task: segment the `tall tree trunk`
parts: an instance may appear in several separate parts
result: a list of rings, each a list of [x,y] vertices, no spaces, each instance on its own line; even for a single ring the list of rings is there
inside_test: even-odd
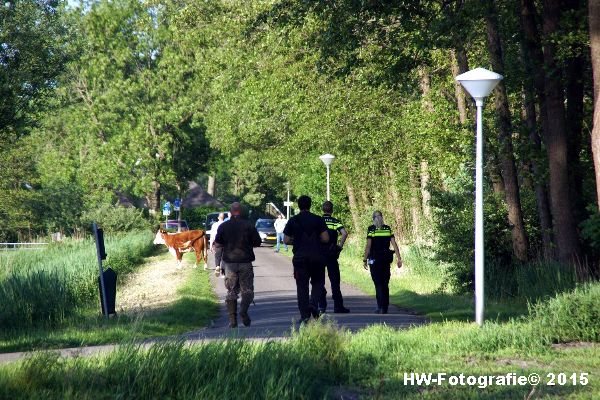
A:
[[[209,175],[208,178],[207,189],[207,193],[212,196],[214,197],[215,195],[215,178],[213,175]]]
[[[600,213],[600,2],[596,1],[588,1],[589,11],[589,23],[591,50],[591,55],[594,83],[593,87],[594,93],[594,110],[592,136],[591,142],[595,173],[596,187],[598,210]]]
[[[428,162],[425,160],[421,160],[420,165],[420,178],[421,202],[422,200],[421,208],[424,218],[429,222],[431,216],[429,202],[431,197],[428,186],[429,178],[429,173]],[[419,69],[420,79],[420,85],[423,97],[423,104],[425,111],[431,114],[435,112],[434,106],[431,100],[431,87],[429,75],[425,69]],[[465,109],[465,122],[466,120],[466,107]],[[424,232],[424,229],[420,229],[421,232]],[[464,100],[464,93],[463,95],[463,102]]]
[[[465,125],[467,122],[467,105],[466,98],[464,90],[462,86],[458,81],[454,80],[455,88],[455,94],[459,116],[459,120],[460,124]],[[467,70],[461,71],[459,66],[457,53],[459,52],[458,48],[451,50],[451,70],[453,78],[454,78]],[[464,54],[464,50],[460,49]]]
[[[159,180],[152,180],[152,190],[146,197],[148,202],[149,212],[152,214],[156,214],[160,212],[161,208],[160,204],[161,200],[161,186]]]
[[[372,212],[372,204],[368,196],[367,192],[364,188],[360,190],[360,191],[362,203],[362,207],[365,212]]]
[[[498,139],[500,146],[500,159],[501,171],[505,187],[509,222],[512,228],[512,241],[514,254],[518,260],[525,261],[528,257],[528,240],[526,235],[521,205],[518,180],[513,151],[511,118],[505,84],[501,81],[495,89],[495,106],[498,117]],[[504,62],[502,56],[502,51],[495,11],[492,0],[488,0],[488,10],[486,14],[487,44],[492,66],[497,73],[504,74]]]
[[[421,194],[423,215],[428,222],[432,221],[431,220],[431,210],[430,203],[431,195],[429,189],[429,185],[430,175],[428,162],[424,160],[421,163],[421,177],[420,181],[421,185]]]
[[[349,204],[353,225],[354,230],[356,233],[361,232],[364,228],[360,224],[360,213],[356,199],[354,189],[349,179],[346,184],[347,191]]]
[[[549,40],[544,45],[543,52],[545,67],[545,87],[548,127],[544,140],[548,157],[550,176],[550,193],[554,232],[560,260],[564,262],[576,262],[580,257],[580,247],[576,225],[570,201],[567,156],[567,135],[562,82],[556,58],[556,45]],[[543,29],[545,37],[552,38],[557,33],[560,15],[560,0],[544,0]]]
[[[525,67],[524,94],[524,112],[523,117],[528,132],[529,142],[533,156],[528,157],[531,161],[531,168],[533,176],[539,222],[542,235],[542,253],[547,260],[555,257],[554,250],[552,243],[552,222],[547,191],[543,172],[537,160],[542,153],[541,139],[538,133],[535,102],[537,86],[539,106],[539,120],[542,126],[546,125],[546,113],[543,76],[537,69],[542,69],[543,58],[539,44],[539,37],[535,23],[535,10],[529,1],[521,1],[520,14],[520,24],[523,34],[521,38],[521,50],[523,63]]]
[[[417,178],[418,174],[415,166],[411,164],[409,168],[410,199],[411,212],[412,222],[412,234],[413,240],[418,241],[421,239],[421,217],[422,213],[421,206],[420,189],[420,185]]]
[[[403,243],[407,241],[407,234],[406,229],[407,225],[403,207],[397,188],[397,182],[395,173],[391,167],[387,167],[387,175],[389,178],[389,183],[387,186],[388,192],[391,197],[391,202],[394,206],[394,215],[396,223],[396,230],[395,234],[398,238],[399,242],[403,242]]]
[[[542,251],[545,259],[550,259],[554,258],[554,252],[552,244],[552,226],[547,191],[543,181],[543,175],[537,162],[535,157],[531,157],[530,161],[534,184],[534,189],[538,214],[542,236]],[[535,104],[533,100],[533,88],[525,89],[530,93],[525,95],[524,104],[524,113],[523,117],[529,134],[529,139],[533,152],[541,154],[541,141],[536,128]]]
[[[567,155],[570,189],[570,198],[574,215],[575,221],[577,225],[585,219],[586,215],[583,194],[583,172],[580,161],[580,156],[582,149],[582,132],[584,116],[583,106],[584,94],[584,66],[586,63],[586,59],[582,45],[579,45],[571,51],[572,56],[567,58],[565,71],[566,83],[566,124],[568,137],[567,142],[568,146]],[[565,11],[578,15],[582,7],[580,0],[564,0],[563,4]],[[584,21],[578,21],[584,24]]]

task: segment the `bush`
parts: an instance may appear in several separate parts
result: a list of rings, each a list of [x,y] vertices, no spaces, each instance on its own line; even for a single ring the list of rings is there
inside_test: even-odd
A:
[[[93,222],[97,222],[105,233],[110,233],[127,232],[135,230],[146,230],[151,228],[151,224],[143,215],[143,210],[135,208],[128,208],[116,205],[104,204],[96,209],[87,211],[81,216],[81,221],[89,230]]]
[[[190,229],[205,229],[206,215],[212,212],[222,211],[222,208],[208,207],[198,207],[196,208],[186,208],[182,209],[181,215],[181,219],[186,221]]]
[[[600,213],[594,205],[589,205],[587,209],[590,213],[590,217],[584,221],[580,224],[581,230],[581,235],[584,239],[588,241],[593,248],[600,251]]]
[[[447,191],[433,191],[431,200],[436,241],[434,245],[434,250],[440,260],[452,264],[448,269],[449,285],[458,293],[472,292],[474,285],[474,195],[474,182],[467,170],[463,168],[457,176],[447,181]],[[510,228],[507,218],[506,206],[502,200],[493,194],[491,190],[485,190],[484,211],[485,222],[484,227],[486,261],[490,259],[508,266],[512,261],[512,249]]]
[[[532,324],[536,327],[535,331],[546,338],[547,342],[554,343],[559,343],[579,341],[587,341],[600,342],[600,283],[582,285],[571,292],[560,294],[548,301],[532,306],[530,310]]]

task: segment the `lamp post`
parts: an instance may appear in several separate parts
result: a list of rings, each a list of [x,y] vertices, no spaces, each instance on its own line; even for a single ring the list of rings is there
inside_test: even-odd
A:
[[[478,325],[482,326],[484,317],[484,243],[483,220],[483,145],[482,122],[482,111],[485,97],[487,97],[503,77],[503,76],[480,67],[457,76],[456,78],[475,101],[477,112],[476,155],[476,196],[475,221],[475,318]]]
[[[327,171],[327,199],[329,202],[330,198],[330,166],[336,156],[329,154],[324,154],[319,157],[320,160],[325,164]]]

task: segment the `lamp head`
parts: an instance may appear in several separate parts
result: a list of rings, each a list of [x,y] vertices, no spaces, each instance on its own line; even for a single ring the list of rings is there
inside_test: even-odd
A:
[[[476,68],[459,75],[455,78],[475,100],[482,100],[489,95],[503,77],[502,75],[496,73],[483,68]]]
[[[325,155],[321,155],[319,158],[326,166],[330,166],[336,156],[329,154],[323,154]]]

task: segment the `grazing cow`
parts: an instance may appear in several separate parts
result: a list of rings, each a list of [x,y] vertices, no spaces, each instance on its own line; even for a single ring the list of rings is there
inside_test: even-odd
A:
[[[181,262],[183,253],[194,251],[196,252],[196,262],[193,268],[196,268],[200,263],[202,257],[204,260],[205,270],[207,267],[207,237],[205,231],[201,230],[193,230],[177,233],[169,233],[162,229],[159,229],[154,240],[154,244],[165,244],[173,255],[174,254],[177,260],[177,267],[181,269]]]

